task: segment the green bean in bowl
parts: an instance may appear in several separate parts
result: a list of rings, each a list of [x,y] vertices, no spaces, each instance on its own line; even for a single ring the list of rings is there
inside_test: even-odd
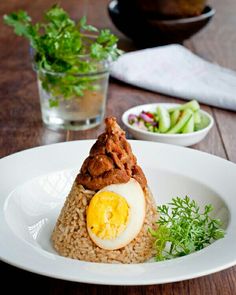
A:
[[[214,121],[211,115],[201,109],[199,104],[195,99],[184,104],[161,103],[141,105],[130,109],[125,112],[122,117],[123,122],[131,134],[138,139],[155,141],[179,145],[186,146],[192,145],[202,140],[212,128]]]

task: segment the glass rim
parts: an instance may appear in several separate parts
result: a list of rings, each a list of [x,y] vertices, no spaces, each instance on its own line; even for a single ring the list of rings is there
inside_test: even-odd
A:
[[[101,69],[100,69],[85,73],[78,73],[60,72],[52,71],[42,68],[39,69],[34,61],[32,61],[32,66],[33,70],[37,73],[41,72],[44,74],[48,74],[56,76],[63,76],[68,75],[80,77],[93,76],[105,74],[110,72],[110,64],[112,63],[107,60],[102,60],[104,61],[99,61],[94,63],[97,64],[95,63],[99,64],[104,63],[104,67]]]
[[[109,69],[96,71],[85,73],[78,73],[58,72],[54,72],[46,70],[42,68],[43,69],[38,69],[33,65],[33,70],[37,73],[49,74],[55,76],[62,76],[69,75],[79,77],[97,76],[98,75],[108,74],[110,73]]]

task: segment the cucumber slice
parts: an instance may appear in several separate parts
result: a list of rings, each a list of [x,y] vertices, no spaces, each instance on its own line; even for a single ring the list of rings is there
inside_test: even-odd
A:
[[[172,112],[178,109],[179,110],[183,110],[190,109],[194,112],[200,109],[200,105],[199,104],[196,100],[193,100],[189,102],[181,105],[181,106],[176,107],[169,109],[169,112]]]
[[[160,133],[158,128],[156,127],[154,127],[154,132],[156,133]]]
[[[175,134],[181,132],[181,131],[184,126],[193,115],[193,112],[189,109],[185,109],[187,110],[184,110],[180,119],[177,124],[170,129],[167,133],[170,134]]]
[[[184,126],[182,130],[182,133],[190,133],[194,132],[194,115],[192,115],[188,121]]]
[[[195,124],[195,131],[197,131],[205,128],[209,125],[210,121],[208,117],[203,114],[201,116],[201,120],[199,124]]]
[[[180,110],[176,110],[174,111],[170,114],[171,126],[172,127],[176,124],[179,118],[180,114]]]
[[[169,113],[167,109],[161,106],[160,105],[157,109],[157,113],[159,118],[159,130],[161,133],[165,133],[170,127],[171,123],[170,121],[170,117]]]
[[[201,116],[199,111],[195,111],[193,116],[194,118],[194,124],[200,124],[201,122]]]

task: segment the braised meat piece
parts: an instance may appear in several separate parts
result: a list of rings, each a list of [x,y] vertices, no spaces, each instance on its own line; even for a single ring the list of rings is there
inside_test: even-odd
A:
[[[114,169],[114,165],[112,160],[106,155],[95,155],[95,156],[87,158],[88,160],[86,166],[87,169],[86,169],[92,177],[96,177],[101,175],[108,171],[109,171]]]
[[[84,162],[76,179],[77,183],[81,184],[86,188],[92,190],[99,190],[108,185],[119,183],[125,183],[129,181],[131,177],[135,178],[139,182],[143,189],[144,189],[147,184],[145,176],[141,168],[137,164],[136,158],[133,154],[130,145],[125,137],[125,133],[117,123],[115,117],[110,117],[105,120],[106,126],[105,133],[101,134],[96,142],[92,147],[88,158]]]

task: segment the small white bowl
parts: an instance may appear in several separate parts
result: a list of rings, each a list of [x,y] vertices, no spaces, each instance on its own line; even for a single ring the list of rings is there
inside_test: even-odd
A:
[[[127,110],[122,116],[122,120],[125,125],[130,133],[137,139],[151,141],[159,142],[178,145],[183,146],[190,146],[195,144],[203,140],[210,130],[214,124],[214,120],[212,116],[208,113],[202,110],[200,110],[201,115],[205,117],[208,121],[208,125],[204,128],[200,130],[191,133],[181,134],[165,134],[155,133],[148,131],[142,130],[136,127],[129,124],[128,121],[128,116],[131,114],[139,115],[142,111],[146,111],[155,112],[157,107],[161,105],[167,108],[171,108],[179,105],[180,104],[166,103],[155,103],[151,104],[140,105]]]

